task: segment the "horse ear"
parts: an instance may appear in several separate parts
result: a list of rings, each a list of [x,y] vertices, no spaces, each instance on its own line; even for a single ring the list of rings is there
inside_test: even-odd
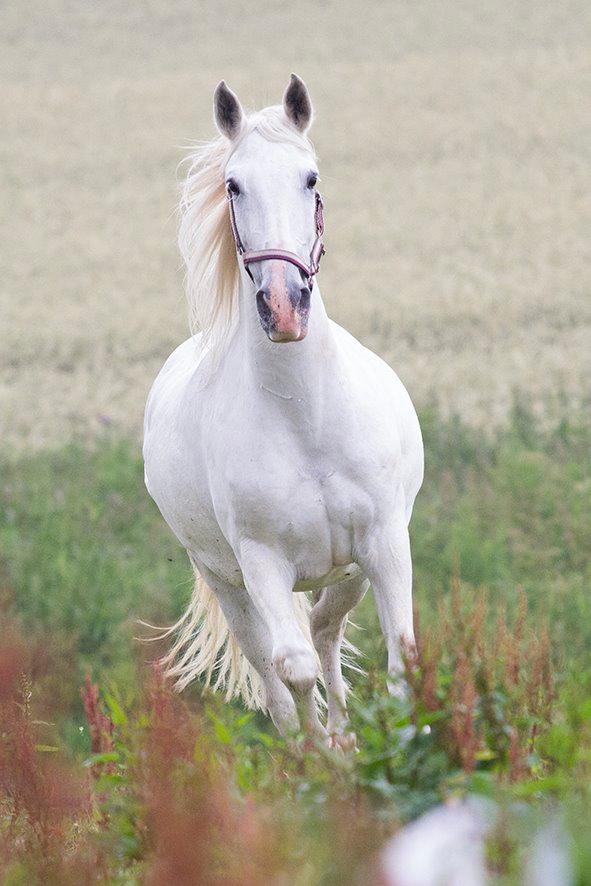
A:
[[[233,91],[229,89],[224,80],[222,80],[215,89],[214,96],[214,117],[216,125],[221,134],[232,140],[236,138],[242,128],[244,120],[244,114],[239,101]]]
[[[303,80],[292,72],[291,77],[283,98],[283,106],[285,113],[288,118],[303,135],[308,130],[312,122],[313,116],[313,109],[310,97],[306,86]]]

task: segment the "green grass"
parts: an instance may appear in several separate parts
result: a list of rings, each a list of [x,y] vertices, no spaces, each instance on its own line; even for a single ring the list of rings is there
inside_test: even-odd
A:
[[[562,424],[542,432],[524,408],[516,404],[509,427],[492,438],[455,420],[441,421],[435,409],[421,415],[426,449],[426,476],[411,523],[416,604],[422,623],[430,625],[456,574],[468,589],[486,588],[491,603],[514,610],[521,587],[526,591],[531,617],[549,620],[555,645],[569,663],[587,655],[591,647],[591,544],[591,426]],[[133,639],[144,632],[137,624],[138,617],[156,624],[168,624],[184,610],[193,583],[186,556],[144,489],[141,457],[134,443],[105,436],[91,450],[75,444],[50,452],[1,458],[0,465],[0,563],[13,607],[28,628],[49,630],[74,655],[79,681],[88,670],[95,679],[124,681],[131,678],[136,659],[148,658],[147,648]],[[366,628],[353,636],[374,664],[383,662],[382,642],[371,598],[367,598],[354,621]]]
[[[307,860],[302,883],[354,882],[369,876],[372,854],[388,832],[447,797],[468,792],[484,793],[506,808],[508,846],[497,866],[508,882],[518,882],[523,845],[550,804],[560,803],[573,840],[573,859],[582,884],[591,869],[590,849],[582,823],[591,811],[587,787],[591,754],[591,614],[589,588],[591,576],[591,424],[563,422],[543,430],[518,403],[507,427],[492,438],[455,420],[443,421],[434,409],[422,415],[428,469],[412,522],[416,603],[420,622],[421,660],[410,702],[403,704],[385,696],[383,675],[384,651],[371,598],[363,602],[350,635],[363,651],[367,675],[353,677],[352,719],[361,750],[351,761],[328,757],[319,750],[294,758],[264,718],[211,698],[204,706],[195,690],[187,694],[188,708],[179,706],[173,722],[186,723],[189,758],[171,749],[171,778],[181,786],[173,804],[181,829],[203,797],[203,778],[212,779],[230,817],[240,814],[247,796],[261,821],[273,817],[270,838],[278,871],[291,871]],[[39,742],[64,749],[77,770],[91,746],[78,691],[87,671],[103,687],[106,712],[116,724],[115,743],[106,758],[96,757],[95,825],[104,818],[100,852],[111,882],[132,882],[160,850],[150,843],[170,814],[151,807],[155,790],[146,767],[163,709],[147,700],[138,663],[150,656],[135,639],[138,617],[166,625],[182,611],[190,593],[191,577],[187,559],[144,490],[140,455],[132,443],[105,436],[91,449],[73,445],[51,452],[2,456],[0,526],[5,622],[16,622],[30,643],[44,646],[50,663],[32,671],[32,702],[42,722]],[[354,840],[340,862],[334,858],[333,842],[345,838],[340,817],[354,815],[357,822],[344,841]],[[551,705],[543,706],[544,667],[551,669]],[[238,859],[257,847],[241,836],[236,849]],[[511,676],[511,657],[516,654],[516,675]],[[506,612],[506,627],[498,627],[501,612]],[[427,686],[430,667],[435,694]],[[473,699],[459,695],[472,688]]]
[[[515,407],[510,426],[493,439],[454,420],[443,422],[435,411],[422,414],[426,451],[426,476],[411,522],[416,598],[421,617],[428,622],[455,574],[470,588],[487,587],[493,600],[512,606],[522,586],[533,611],[551,618],[553,635],[571,655],[591,649],[591,595],[586,591],[591,577],[591,426],[562,424],[543,433],[522,407]],[[102,677],[129,662],[136,617],[166,624],[181,612],[190,594],[191,578],[186,556],[166,526],[143,486],[141,458],[134,444],[105,436],[91,450],[75,445],[51,452],[14,457],[4,454],[0,462],[0,549],[6,584],[13,596],[13,605],[27,625],[42,626],[74,638],[83,668],[91,667],[94,675]],[[371,619],[371,604],[367,604],[365,618]]]
[[[190,577],[186,556],[166,527],[143,486],[142,465],[136,448],[126,442],[104,439],[92,451],[74,445],[49,453],[3,461],[2,468],[2,522],[0,540],[6,582],[13,595],[13,605],[28,626],[41,626],[74,639],[82,668],[90,667],[96,675],[110,673],[130,661],[133,634],[138,632],[136,619],[142,617],[164,622],[180,611],[190,593]]]
[[[473,587],[486,586],[493,600],[513,607],[520,587],[524,588],[533,616],[551,620],[553,638],[571,657],[591,650],[591,595],[587,592],[591,577],[591,545],[588,538],[591,521],[591,426],[563,421],[552,429],[540,430],[531,415],[518,403],[514,408],[509,426],[492,439],[453,420],[443,424],[435,413],[422,416],[426,444],[427,476],[417,502],[412,528],[416,588],[420,611],[427,617],[438,595],[446,591],[454,574]]]

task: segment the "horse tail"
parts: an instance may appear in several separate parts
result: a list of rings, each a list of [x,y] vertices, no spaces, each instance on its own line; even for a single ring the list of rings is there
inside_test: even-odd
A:
[[[204,689],[224,692],[226,702],[239,696],[250,709],[265,709],[265,693],[261,678],[242,653],[229,627],[216,596],[193,564],[195,583],[190,603],[185,612],[177,622],[157,638],[175,637],[173,646],[161,661],[166,676],[174,679],[175,688],[180,692],[190,683],[199,677]]]

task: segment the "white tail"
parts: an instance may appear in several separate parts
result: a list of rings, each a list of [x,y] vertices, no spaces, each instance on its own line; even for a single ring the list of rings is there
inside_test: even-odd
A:
[[[171,651],[161,660],[167,675],[175,679],[175,688],[180,692],[195,678],[202,678],[205,688],[224,692],[226,701],[239,697],[248,708],[266,710],[266,700],[264,686],[258,673],[245,657],[231,632],[214,592],[210,589],[194,566],[195,585],[191,601],[186,611],[179,620],[156,639],[163,639],[176,634],[176,639]],[[311,607],[307,594],[298,592],[294,597],[294,605],[297,619],[305,635],[311,644],[309,615]],[[317,687],[315,694],[316,705],[324,705],[324,700]]]

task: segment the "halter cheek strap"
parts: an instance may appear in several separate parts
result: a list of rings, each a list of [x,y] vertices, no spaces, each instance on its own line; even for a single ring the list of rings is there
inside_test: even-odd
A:
[[[315,275],[318,273],[320,260],[325,251],[322,239],[324,228],[323,201],[319,193],[315,192],[315,212],[314,217],[315,221],[316,237],[310,255],[310,261],[308,265],[296,254],[285,250],[277,249],[271,249],[255,251],[246,251],[237,227],[232,192],[227,187],[227,195],[229,203],[231,225],[237,252],[242,259],[246,271],[254,282],[249,265],[255,263],[270,260],[281,260],[292,264],[302,271],[306,276],[309,288],[312,289]]]

